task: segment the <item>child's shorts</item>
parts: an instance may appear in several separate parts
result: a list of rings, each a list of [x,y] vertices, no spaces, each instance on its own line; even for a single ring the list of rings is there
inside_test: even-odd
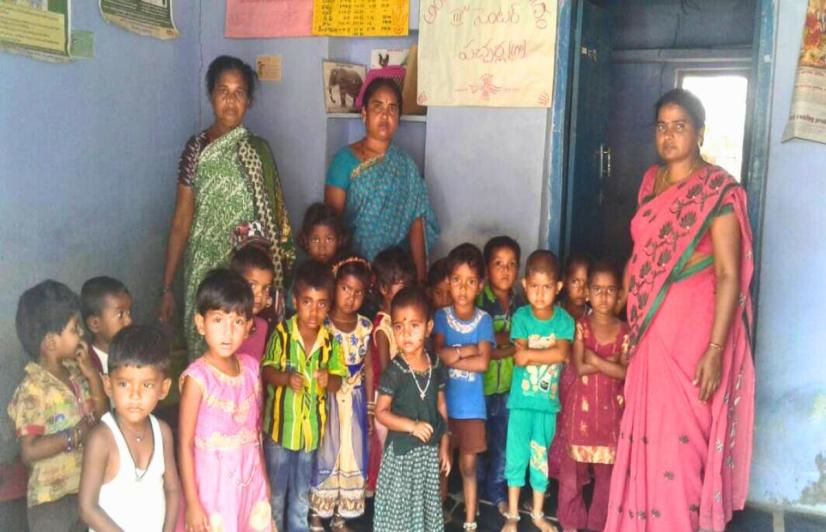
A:
[[[450,434],[450,448],[453,450],[458,448],[460,453],[469,454],[478,454],[486,451],[487,447],[485,427],[485,420],[479,419],[456,419],[450,418],[448,422]]]

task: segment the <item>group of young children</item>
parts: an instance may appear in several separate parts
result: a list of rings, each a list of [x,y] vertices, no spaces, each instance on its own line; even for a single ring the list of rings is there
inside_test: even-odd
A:
[[[254,239],[239,243],[228,267],[211,271],[198,287],[194,320],[207,348],[181,375],[178,434],[151,413],[171,388],[168,339],[156,325],[131,325],[131,295],[123,284],[107,276],[88,280],[77,297],[67,286],[49,279],[23,292],[16,315],[17,334],[31,360],[8,408],[29,470],[28,515],[31,530],[157,530],[172,531],[323,530],[323,518],[333,530],[347,530],[347,520],[364,514],[366,497],[374,496],[375,531],[443,530],[447,478],[457,457],[465,504],[464,530],[475,530],[479,499],[491,501],[506,519],[503,530],[516,531],[520,490],[528,480],[533,491],[529,517],[541,531],[554,530],[542,511],[550,475],[559,478],[559,519],[565,529],[602,529],[621,411],[626,345],[625,326],[615,315],[621,280],[610,266],[572,257],[563,269],[553,252],[538,249],[527,258],[521,286],[526,305],[516,292],[521,256],[519,244],[508,236],[493,237],[482,250],[466,242],[432,264],[427,281],[418,284],[412,259],[398,246],[381,251],[371,262],[347,252],[347,237],[336,212],[320,203],[309,207],[298,240],[308,256],[295,267],[285,320],[271,320],[273,267],[266,248]],[[587,511],[581,494],[591,475],[587,465],[593,463],[594,497]],[[82,340],[84,324],[91,337],[89,348]]]

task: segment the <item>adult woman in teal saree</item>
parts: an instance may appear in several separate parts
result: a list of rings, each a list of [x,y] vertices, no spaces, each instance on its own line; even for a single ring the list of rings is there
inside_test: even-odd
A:
[[[234,57],[220,56],[211,63],[206,76],[208,92],[215,116],[214,123],[205,131],[189,139],[180,159],[176,205],[170,231],[163,277],[162,298],[159,317],[162,322],[168,321],[173,311],[172,284],[180,258],[184,257],[184,326],[190,360],[200,356],[204,346],[193,322],[196,289],[209,270],[228,264],[232,250],[232,237],[236,228],[256,222],[264,234],[257,235],[267,242],[274,264],[273,289],[282,289],[284,276],[294,259],[293,239],[284,203],[280,180],[270,149],[266,141],[250,133],[242,124],[246,112],[253,100],[255,74],[249,65]]]
[[[401,92],[397,84],[389,78],[375,78],[364,91],[362,117],[365,127],[365,137],[352,145],[346,146],[337,152],[328,170],[325,189],[325,202],[344,215],[345,223],[352,233],[352,244],[355,252],[372,261],[378,252],[390,246],[400,245],[410,250],[420,281],[426,278],[427,252],[439,235],[439,226],[429,200],[427,186],[412,159],[391,142],[398,127],[401,110]]]

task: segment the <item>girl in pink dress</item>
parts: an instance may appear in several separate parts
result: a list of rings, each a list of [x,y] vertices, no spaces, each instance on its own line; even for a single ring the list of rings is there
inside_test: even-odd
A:
[[[565,370],[572,374],[563,404],[564,415],[560,432],[565,435],[560,460],[558,503],[558,517],[565,531],[581,529],[602,530],[605,524],[612,467],[616,452],[617,439],[624,401],[623,396],[623,381],[625,374],[624,352],[627,344],[627,326],[615,316],[614,311],[620,286],[619,276],[609,264],[595,263],[590,269],[587,286],[592,312],[577,319],[577,334],[573,349],[572,364]],[[586,508],[583,496],[583,486],[590,481],[588,473],[589,465],[594,471],[594,488],[590,508]]]
[[[202,532],[273,531],[268,488],[260,440],[260,413],[262,394],[258,362],[250,356],[236,353],[248,333],[252,318],[253,295],[246,280],[236,273],[220,268],[209,273],[199,287],[196,298],[195,324],[199,333],[205,337],[207,351],[184,371],[179,384],[181,389],[179,437],[179,457],[185,505],[185,524],[179,522],[179,531]]]

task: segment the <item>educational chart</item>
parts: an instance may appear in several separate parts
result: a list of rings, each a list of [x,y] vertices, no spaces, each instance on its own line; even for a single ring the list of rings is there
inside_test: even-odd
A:
[[[28,55],[37,59],[53,61],[69,61],[70,49],[70,0],[57,1],[33,0],[19,0],[12,2],[0,0],[0,48],[7,51]]]
[[[826,143],[826,0],[809,0],[803,32],[803,40],[795,82],[790,115],[784,134],[783,141],[798,138]]]
[[[399,36],[408,34],[409,0],[314,0],[312,25],[313,34],[323,36],[357,37],[366,36]]]
[[[285,37],[299,37],[312,35],[313,11],[313,0],[226,0],[225,38],[262,38]]]
[[[165,40],[178,38],[179,32],[173,22],[172,0],[99,0],[99,7],[101,14],[106,22],[113,24],[138,34]]]
[[[417,100],[419,104],[431,106],[477,106],[550,107],[552,102],[557,26],[557,0],[422,0],[420,6],[420,32],[418,50],[418,66],[419,70]]]

